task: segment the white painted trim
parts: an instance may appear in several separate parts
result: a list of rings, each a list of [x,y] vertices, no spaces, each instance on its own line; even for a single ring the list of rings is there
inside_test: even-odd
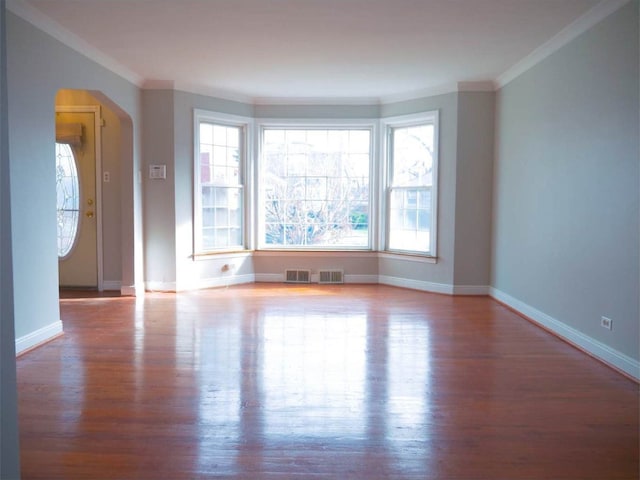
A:
[[[486,296],[490,294],[490,286],[486,285],[453,285],[453,295],[467,295],[482,296]]]
[[[59,320],[15,340],[15,344],[16,356],[29,349],[53,339],[57,336],[63,333],[63,323]]]
[[[246,274],[242,275],[226,275],[218,277],[201,279],[196,280],[193,284],[179,284],[179,291],[198,289],[225,287],[232,285],[246,284],[255,282],[255,275],[251,274]]]
[[[603,362],[612,366],[624,372],[635,379],[640,380],[640,362],[604,344],[533,307],[513,297],[498,289],[491,287],[490,292],[491,297],[501,302],[542,326],[548,329],[561,338],[579,347]]]
[[[140,88],[147,90],[175,90],[175,82],[172,80],[165,80],[145,79],[142,84]]]
[[[528,55],[519,61],[499,76],[496,80],[498,88],[503,87],[551,55],[628,3],[631,0],[603,0],[574,21],[549,40],[541,45]]]
[[[417,280],[389,276],[383,275],[379,275],[379,282],[380,284],[412,289],[434,293],[438,293],[452,295],[454,290],[453,285]]]
[[[457,83],[458,92],[492,92],[496,90],[496,82],[492,80],[486,81],[462,81]]]
[[[120,291],[122,296],[134,296],[139,297],[144,296],[145,290],[144,284],[137,284],[135,285],[121,286]]]
[[[226,260],[242,259],[251,257],[254,252],[248,251],[240,251],[238,252],[211,252],[200,254],[193,255],[193,261],[197,261]]]
[[[40,30],[103,67],[120,76],[131,83],[139,87],[142,85],[142,77],[133,72],[112,58],[108,56],[88,43],[83,39],[71,32],[36,8],[32,6],[23,0],[8,0],[6,3],[6,9],[30,23]]]
[[[416,255],[388,252],[378,252],[378,258],[402,261],[416,263],[420,263],[437,264],[437,257]]]
[[[380,97],[256,97],[251,99],[252,105],[281,106],[376,106],[380,105]]]
[[[121,281],[115,280],[106,280],[108,281],[103,281],[103,290],[108,291],[121,291]]]
[[[365,251],[360,250],[342,251],[325,251],[311,250],[307,251],[297,250],[259,250],[254,252],[254,257],[296,257],[300,256],[305,258],[312,257],[335,258],[347,257],[348,258],[370,258],[374,259],[377,257],[377,253],[369,250]]]
[[[145,291],[154,292],[154,291],[163,292],[177,292],[177,283],[175,282],[146,281],[145,284]]]
[[[248,105],[253,104],[254,99],[250,96],[229,90],[220,89],[196,84],[180,82],[174,82],[174,89],[177,91],[181,91],[197,95],[201,95],[228,101],[242,103]],[[169,81],[155,80],[150,80],[149,82],[150,86],[154,84],[158,85],[167,84]]]
[[[455,93],[458,91],[458,82],[434,86],[410,92],[398,94],[387,95],[380,98],[380,105],[386,105],[396,103],[401,103],[407,101],[417,100],[423,98],[433,97],[446,94]]]

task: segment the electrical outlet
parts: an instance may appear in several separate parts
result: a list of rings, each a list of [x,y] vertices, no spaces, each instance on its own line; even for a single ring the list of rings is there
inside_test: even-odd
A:
[[[601,319],[601,326],[606,329],[608,330],[612,330],[612,327],[613,321],[609,318],[602,316]]]

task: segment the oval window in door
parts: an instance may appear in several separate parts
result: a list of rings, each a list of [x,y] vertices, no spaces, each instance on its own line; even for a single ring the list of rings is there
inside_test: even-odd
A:
[[[72,149],[68,144],[56,143],[56,179],[57,201],[57,235],[58,257],[63,258],[69,255],[76,241],[79,229],[79,218],[80,190],[77,165]]]

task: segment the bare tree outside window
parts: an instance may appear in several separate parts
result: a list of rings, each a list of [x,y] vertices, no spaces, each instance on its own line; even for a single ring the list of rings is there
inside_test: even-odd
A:
[[[263,137],[262,192],[264,244],[268,247],[342,247],[365,248],[369,246],[370,151],[371,131],[366,129],[346,130],[335,130],[265,129]]]

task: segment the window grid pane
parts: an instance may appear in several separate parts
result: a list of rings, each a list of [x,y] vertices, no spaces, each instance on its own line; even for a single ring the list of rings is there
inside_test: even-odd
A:
[[[388,233],[387,246],[389,250],[427,253],[431,253],[432,207],[432,197],[431,193],[434,179],[434,124],[426,124],[407,127],[390,128],[390,174],[388,216]]]
[[[241,170],[241,146],[242,128],[206,122],[199,122],[199,152],[197,157],[199,161],[200,207],[200,230],[199,234],[201,249],[205,251],[236,248],[243,248],[243,190]]]
[[[262,192],[263,244],[267,247],[324,247],[367,248],[369,244],[368,222],[370,189],[369,184],[371,130],[365,129],[352,130],[340,129],[265,129],[263,134],[262,163]]]

